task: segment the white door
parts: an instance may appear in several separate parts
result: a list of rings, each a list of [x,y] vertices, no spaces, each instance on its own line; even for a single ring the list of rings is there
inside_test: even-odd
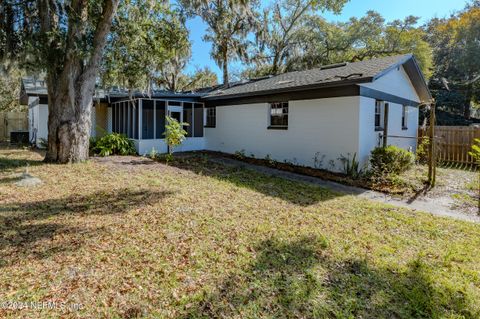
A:
[[[176,119],[179,123],[182,123],[183,121],[183,107],[181,106],[168,106],[168,115],[172,118]]]

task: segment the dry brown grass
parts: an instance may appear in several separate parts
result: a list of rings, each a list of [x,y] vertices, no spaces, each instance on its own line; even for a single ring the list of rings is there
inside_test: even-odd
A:
[[[480,226],[387,206],[331,192],[314,186],[266,176],[243,169],[234,169],[211,163],[200,157],[182,160],[173,167],[136,157],[118,157],[96,160],[74,165],[41,164],[41,155],[27,151],[3,150],[0,154],[0,300],[0,317],[15,318],[96,317],[119,318],[145,317],[156,318],[329,318],[400,318],[436,317],[449,318],[478,318],[480,314]],[[17,175],[23,171],[27,162],[31,174],[42,179],[44,184],[40,187],[26,189],[13,186]],[[8,309],[10,302],[56,301],[66,309]],[[69,309],[80,304],[82,309]]]

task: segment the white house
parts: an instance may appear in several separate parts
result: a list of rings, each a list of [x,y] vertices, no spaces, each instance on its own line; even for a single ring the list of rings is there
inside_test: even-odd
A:
[[[320,167],[334,171],[341,171],[343,167],[339,158],[356,156],[362,166],[367,164],[371,150],[383,141],[383,135],[387,134],[387,143],[416,151],[419,105],[430,100],[431,96],[424,78],[413,55],[401,55],[353,63],[342,63],[305,71],[292,72],[236,83],[227,87],[219,87],[186,93],[157,92],[149,97],[137,93],[131,100],[126,93],[109,93],[98,99],[92,116],[95,124],[92,133],[113,131],[125,134],[134,140],[137,150],[141,154],[149,153],[153,149],[159,152],[167,152],[163,136],[166,114],[190,124],[187,128],[188,138],[176,151],[209,150],[230,153],[241,151],[247,156],[252,156],[313,167]],[[36,128],[37,135],[45,131],[46,119],[40,108],[46,103],[46,97],[26,91],[28,96],[39,100],[31,105],[32,110],[39,106],[41,111],[33,111],[32,127]]]

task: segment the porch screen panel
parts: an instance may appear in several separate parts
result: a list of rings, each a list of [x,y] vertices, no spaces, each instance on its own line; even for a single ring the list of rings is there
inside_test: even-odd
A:
[[[129,107],[129,124],[128,126],[129,138],[134,138],[134,101],[130,101],[128,105]]]
[[[203,128],[204,130],[204,117],[203,104],[195,103],[194,106],[194,137],[203,137],[204,135]]]
[[[186,101],[183,105],[183,122],[185,122],[189,124],[188,126],[184,126],[184,130],[187,131],[187,137],[192,137],[192,130],[194,123],[193,125],[192,117],[193,111],[192,113],[193,104],[191,103],[186,103]]]
[[[122,134],[123,134],[124,124],[123,117],[124,115],[124,111],[123,102],[120,102],[119,105],[119,128],[118,132]]]
[[[116,106],[118,105],[114,104],[112,106],[112,132],[116,132],[116,116],[117,112],[116,111]]]
[[[166,115],[165,108],[166,104],[165,101],[156,101],[156,138],[161,139],[165,137],[163,134],[165,131],[165,113]]]
[[[128,103],[127,101],[123,103],[123,111],[124,109],[123,118],[123,124],[124,122],[123,133],[124,135],[128,136]]]
[[[133,112],[134,116],[133,123],[133,137],[134,139],[138,139],[139,125],[139,105],[138,100],[135,100],[133,103]]]
[[[116,124],[116,132],[119,133],[120,133],[120,117],[121,103],[117,103],[116,106],[116,120],[115,118]]]
[[[153,139],[154,137],[154,101],[152,100],[142,100],[142,139]]]

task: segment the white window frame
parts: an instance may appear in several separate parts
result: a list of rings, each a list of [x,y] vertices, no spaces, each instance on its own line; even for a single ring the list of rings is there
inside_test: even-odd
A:
[[[215,128],[216,126],[216,107],[206,107],[205,110],[205,127],[210,128]],[[212,119],[213,117],[213,124],[211,123],[209,123],[209,119]]]
[[[374,119],[375,130],[378,131],[383,130],[384,128],[384,121],[385,105],[385,101],[380,100],[376,100],[375,102]],[[377,126],[377,123],[377,116],[378,114],[379,122]]]
[[[289,124],[289,111],[290,111],[289,107],[289,103],[288,101],[284,102],[273,102],[269,103],[269,114],[268,112],[269,118],[269,128],[275,129],[276,128],[283,129],[287,129]],[[286,119],[287,124],[285,125],[272,124],[272,116],[286,117],[287,121]],[[272,115],[272,106],[276,105],[274,106],[279,106],[281,107],[276,107],[273,109],[280,110],[282,111],[277,113],[279,113],[280,114]],[[284,112],[286,108],[287,112]]]

